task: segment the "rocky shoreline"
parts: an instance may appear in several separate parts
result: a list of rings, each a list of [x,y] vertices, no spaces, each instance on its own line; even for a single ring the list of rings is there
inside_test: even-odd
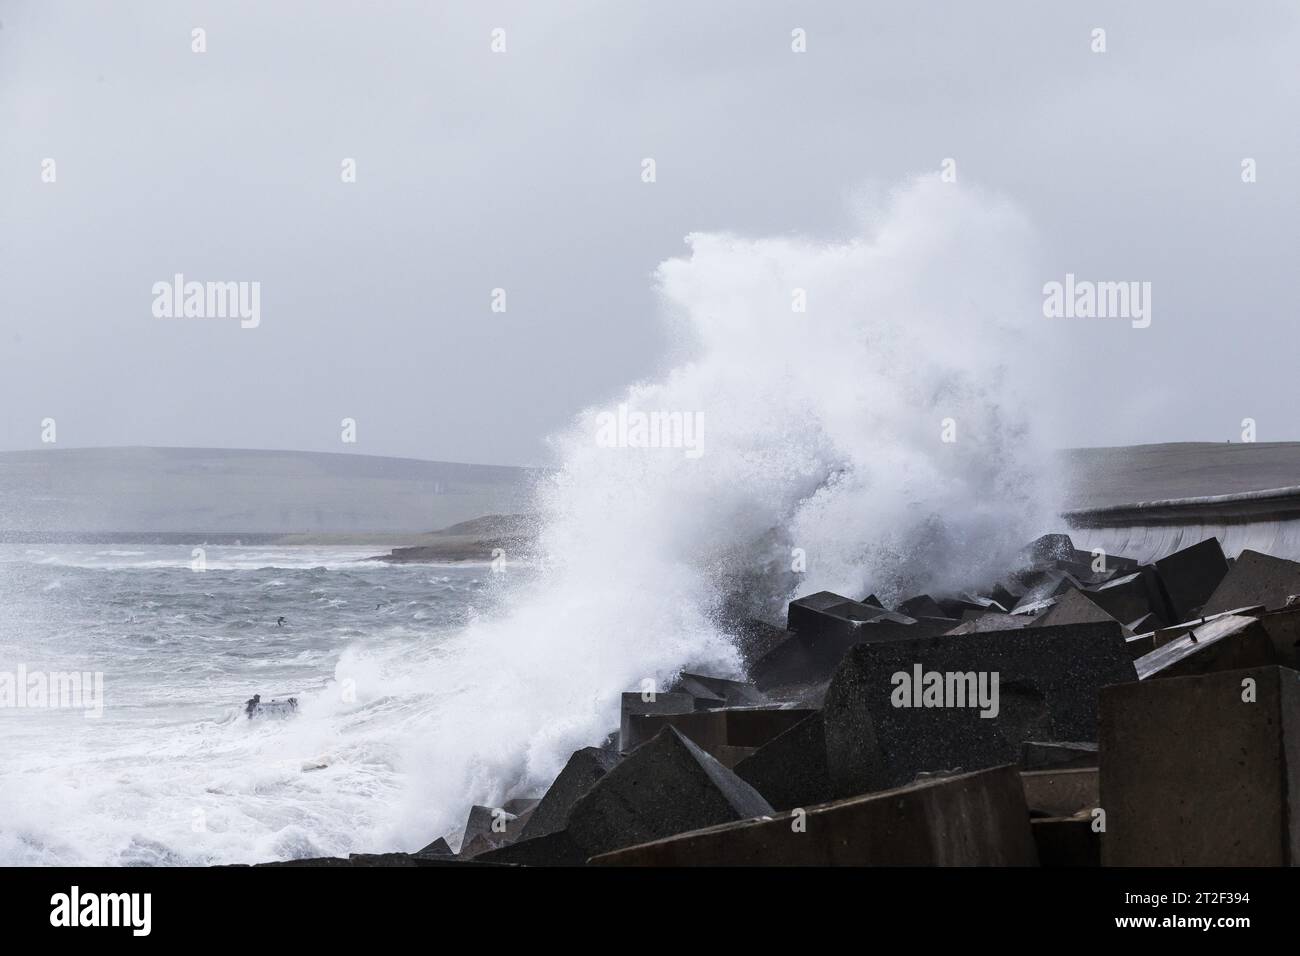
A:
[[[274,866],[669,866],[712,865],[1276,866],[1300,861],[1300,563],[1247,550],[1233,561],[1212,537],[1145,566],[1119,556],[1077,550],[1068,535],[1040,537],[1003,579],[959,595],[917,595],[888,610],[873,595],[857,600],[823,591],[791,601],[785,628],[750,620],[735,627],[749,675],[746,682],[687,672],[659,693],[625,692],[620,726],[601,746],[577,750],[544,795],[471,810],[458,852],[440,837],[419,851],[286,861]]]

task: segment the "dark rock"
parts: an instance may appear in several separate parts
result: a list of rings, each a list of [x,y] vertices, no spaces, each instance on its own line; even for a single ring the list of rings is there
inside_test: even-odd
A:
[[[1098,767],[1098,747],[1096,743],[1084,742],[1057,742],[1027,741],[1022,744],[1020,762],[1021,769],[1027,771],[1068,769],[1078,767]]]
[[[590,747],[575,751],[532,813],[520,836],[520,841],[531,840],[564,829],[573,804],[619,763],[620,758],[616,755],[597,748]]]
[[[824,703],[828,769],[837,798],[903,784],[922,771],[961,768],[968,770],[1017,761],[1024,739],[1090,739],[1096,735],[1097,690],[1103,685],[1137,679],[1118,623],[1061,626],[936,637],[916,641],[860,644],[848,652],[830,684]],[[980,717],[980,706],[895,707],[894,694],[902,679],[912,683],[916,670],[984,677],[986,690],[991,689],[992,674],[998,674],[998,711],[996,717]]]
[[[876,595],[873,593],[862,599],[861,603],[865,605],[875,607],[884,610],[884,606]]]
[[[1226,615],[1217,617],[1189,630],[1185,635],[1168,642],[1133,662],[1140,679],[1178,677],[1273,664],[1276,660],[1276,654],[1268,633],[1255,617]]]
[[[737,776],[749,783],[777,810],[788,810],[820,804],[831,799],[830,783],[826,765],[824,726],[821,713],[817,712],[806,717],[738,763],[734,769]]]
[[[629,743],[630,721],[633,716],[653,714],[670,714],[691,713],[696,709],[695,700],[691,695],[684,693],[663,693],[645,694],[637,692],[622,693],[621,702],[621,715],[619,737],[619,751],[625,753],[633,748]]]
[[[592,865],[637,866],[1034,866],[1037,860],[1021,785],[1013,768],[1004,767],[928,781],[886,792],[805,808],[805,812],[711,827],[592,858]]]
[[[754,789],[670,726],[615,766],[572,806],[565,832],[575,845],[589,856],[691,830],[731,821],[772,814],[772,808]]]
[[[1201,614],[1210,615],[1247,605],[1263,605],[1270,610],[1285,608],[1290,595],[1300,595],[1300,563],[1270,556],[1249,550],[1243,550],[1205,604]]]
[[[1229,571],[1225,555],[1217,538],[1209,538],[1156,561],[1156,567],[1165,590],[1175,621],[1186,621],[1197,615]]]
[[[1300,673],[1273,666],[1106,687],[1101,694],[1100,739],[1101,805],[1106,813],[1101,859],[1106,866],[1275,866],[1300,864]]]

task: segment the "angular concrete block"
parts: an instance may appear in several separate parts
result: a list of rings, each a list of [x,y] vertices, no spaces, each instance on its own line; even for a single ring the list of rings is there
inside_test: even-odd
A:
[[[1096,743],[1086,742],[1064,742],[1026,741],[1022,745],[1019,765],[1022,771],[1049,770],[1061,770],[1079,767],[1098,767],[1098,747]]]
[[[1158,560],[1155,565],[1176,621],[1186,621],[1199,613],[1228,572],[1229,567],[1218,538],[1209,538]]]
[[[761,708],[726,708],[688,714],[633,715],[629,717],[625,743],[629,752],[656,736],[666,727],[674,727],[703,750],[727,765],[724,755],[737,748],[759,748],[812,713],[809,709],[765,707]]]
[[[1030,622],[1030,627],[1040,627],[1050,625],[1117,622],[1114,617],[1096,603],[1083,591],[1076,589],[1070,589],[1058,596],[1055,604]]]
[[[1083,767],[1071,769],[1056,769],[1021,772],[1021,778],[1025,793],[1026,803],[1032,815],[1047,817],[1068,817],[1084,811],[1090,812],[1099,806],[1098,771],[1096,767]]]
[[[774,813],[771,807],[757,791],[673,728],[667,727],[647,743],[635,750],[576,801],[570,812],[565,833],[589,856],[699,828]]]
[[[1294,669],[1300,669],[1300,605],[1263,615],[1262,622],[1273,643],[1278,663]]]
[[[1102,690],[1100,725],[1100,796],[1107,826],[1102,837],[1102,861],[1106,866],[1275,866],[1300,864],[1300,674],[1287,668],[1274,666],[1112,686]]]
[[[1300,595],[1300,563],[1244,549],[1201,610],[1203,615],[1210,615],[1243,606],[1263,605],[1270,610],[1285,608],[1290,595]]]
[[[791,601],[788,607],[787,629],[811,637],[819,636],[824,634],[841,636],[852,632],[860,624],[884,612],[882,608],[856,602],[832,592],[823,591]]]
[[[1269,665],[1276,662],[1276,654],[1268,633],[1255,617],[1226,615],[1217,617],[1191,629],[1184,635],[1167,642],[1134,662],[1139,679],[1180,677],[1211,672]]]
[[[648,695],[637,692],[624,692],[621,698],[621,715],[619,735],[619,752],[626,752],[634,748],[630,744],[630,721],[633,716],[653,714],[669,714],[690,713],[696,710],[696,701],[690,694],[665,692]]]
[[[783,814],[775,818],[720,825],[592,858],[592,865],[637,866],[1034,866],[1037,859],[1021,787],[1013,768],[1004,767],[918,783],[886,792],[805,808],[803,814]]]
[[[733,626],[728,633],[732,633],[734,645],[739,652],[744,663],[747,667],[794,634],[781,627],[755,619],[746,619]]]
[[[574,752],[533,812],[520,836],[520,840],[530,840],[564,829],[573,804],[619,763],[620,756],[597,748],[589,747]]]
[[[440,837],[412,855],[423,857],[454,857],[455,853],[450,847],[445,838]]]
[[[474,858],[474,863],[493,864],[506,864],[523,866],[572,867],[585,865],[588,855],[583,849],[576,845],[564,829],[531,838],[522,840],[484,852]]]
[[[845,797],[903,784],[923,771],[969,770],[1017,761],[1023,741],[1039,739],[1090,739],[1096,736],[1097,693],[1101,686],[1137,679],[1118,624],[1111,622],[935,637],[926,640],[857,645],[845,656],[825,696],[824,713],[828,770],[836,797]],[[981,717],[982,706],[930,706],[924,696],[916,707],[916,673],[919,668],[924,685],[932,674],[941,675],[944,695],[975,690],[998,688],[996,716]]]
[[[798,807],[807,807],[831,800],[830,783],[826,765],[824,725],[821,712],[814,712],[767,743],[734,766],[736,774],[756,789],[776,810],[788,810]]]
[[[717,706],[757,706],[769,703],[768,698],[751,683],[685,672],[679,676],[677,689],[690,694],[699,702],[710,698],[719,702]]]
[[[1027,615],[1017,615],[994,613],[980,613],[958,626],[942,632],[943,634],[955,635],[1010,630],[1029,626],[1037,619]]]
[[[1153,568],[1143,567],[1136,571],[1113,579],[1103,584],[1086,588],[1089,598],[1120,622],[1134,621],[1153,614],[1161,623],[1169,623],[1172,615],[1167,606],[1160,581]]]
[[[944,613],[936,601],[929,594],[921,594],[906,600],[899,604],[896,610],[911,617],[945,617]]]

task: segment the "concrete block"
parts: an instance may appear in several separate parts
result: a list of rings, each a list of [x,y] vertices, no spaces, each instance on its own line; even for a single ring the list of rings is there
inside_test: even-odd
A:
[[[1086,588],[1089,598],[1120,622],[1134,621],[1152,614],[1163,624],[1169,623],[1172,616],[1166,604],[1160,580],[1152,568],[1143,566],[1136,571],[1113,579],[1103,584]]]
[[[1098,767],[1098,748],[1096,743],[1086,742],[1025,741],[1022,745],[1019,765],[1022,771],[1049,770],[1061,770],[1079,767]]]
[[[454,857],[455,853],[450,847],[445,838],[440,837],[412,855],[423,857]]]
[[[1102,862],[1108,866],[1280,866],[1300,863],[1300,674],[1284,667],[1270,666],[1106,687],[1101,694],[1100,735],[1100,795],[1107,822],[1102,838]]]
[[[749,667],[757,660],[791,636],[793,632],[769,623],[754,619],[746,619],[735,625],[731,630],[734,645],[740,654],[745,666]]]
[[[1017,761],[1023,740],[1087,740],[1096,736],[1097,690],[1104,685],[1137,679],[1118,624],[1110,622],[934,637],[925,640],[857,645],[845,656],[825,696],[824,713],[828,769],[835,797],[845,797],[903,784],[923,771],[970,770]],[[939,675],[944,689],[954,693],[982,680],[985,691],[998,687],[996,716],[981,717],[982,706],[926,706],[914,706],[918,669],[925,685],[929,675]]]
[[[1003,767],[927,781],[885,792],[801,809],[805,812],[716,826],[598,856],[589,861],[594,865],[641,866],[1035,866],[1037,859],[1021,786],[1012,767]]]
[[[1139,679],[1181,677],[1210,672],[1268,665],[1276,662],[1276,654],[1268,633],[1255,617],[1224,614],[1191,629],[1184,635],[1169,641],[1134,662]]]
[[[1070,769],[1053,769],[1021,772],[1026,802],[1031,815],[1047,817],[1068,817],[1084,811],[1090,812],[1100,805],[1098,775],[1097,767],[1082,767]]]
[[[767,801],[753,788],[673,728],[666,728],[607,773],[572,806],[565,833],[588,857],[691,830],[774,813]]]
[[[695,700],[690,694],[665,692],[648,695],[637,692],[624,692],[621,698],[621,713],[619,737],[619,752],[626,752],[633,748],[629,744],[630,719],[634,716],[653,714],[674,714],[695,712]]]
[[[1083,591],[1076,589],[1069,589],[1058,596],[1054,605],[1036,617],[1028,625],[1032,627],[1039,627],[1051,625],[1093,623],[1102,623],[1116,620],[1113,616],[1097,604]]]
[[[929,594],[921,594],[906,600],[899,604],[896,610],[911,617],[946,617],[936,601]]]
[[[618,755],[590,746],[574,752],[533,812],[520,836],[521,841],[534,839],[564,829],[573,804],[619,763]]]
[[[852,632],[860,624],[884,612],[882,608],[856,602],[832,592],[823,591],[789,602],[786,629],[812,637],[824,634],[840,636]]]
[[[807,807],[831,800],[830,783],[826,765],[824,724],[820,712],[814,712],[762,746],[754,753],[735,765],[736,774],[751,785],[777,810],[788,810],[798,807]]]
[[[761,708],[727,708],[687,714],[634,715],[629,717],[625,742],[628,753],[656,736],[666,727],[674,727],[703,750],[727,765],[726,757],[736,756],[728,751],[738,748],[759,748],[814,712],[808,709],[765,707]],[[741,753],[736,759],[747,756]]]
[[[1273,644],[1278,664],[1300,670],[1300,605],[1282,610],[1265,614],[1262,618],[1262,623]]]
[[[1251,605],[1264,605],[1269,611],[1286,607],[1290,595],[1300,595],[1300,563],[1244,549],[1206,602],[1201,613],[1211,615],[1234,608]]]
[[[1230,570],[1218,538],[1209,538],[1156,561],[1155,565],[1163,585],[1175,621],[1186,621],[1197,615]]]
[[[719,702],[718,706],[757,706],[769,703],[768,698],[751,683],[685,672],[681,674],[675,689],[691,694],[698,702],[710,698]]]

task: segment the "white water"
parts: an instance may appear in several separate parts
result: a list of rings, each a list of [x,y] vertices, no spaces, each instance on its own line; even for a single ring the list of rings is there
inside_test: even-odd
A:
[[[99,723],[69,713],[29,714],[8,725],[10,760],[0,771],[0,862],[247,862],[277,857],[418,848],[441,834],[457,840],[468,806],[542,791],[576,748],[598,743],[617,724],[619,693],[649,678],[664,684],[685,665],[731,674],[739,668],[725,625],[739,612],[779,613],[790,594],[828,588],[859,598],[872,589],[888,602],[915,590],[965,587],[1004,567],[1006,554],[1051,525],[1057,499],[1037,429],[1046,393],[1034,370],[1046,365],[1036,283],[1025,276],[1032,237],[1012,206],[927,179],[897,191],[844,242],[691,235],[687,255],[661,265],[656,279],[676,335],[670,369],[583,413],[556,442],[561,468],[538,492],[544,530],[533,568],[483,586],[490,573],[351,564],[358,554],[225,550],[209,555],[209,575],[190,574],[188,550],[52,549],[15,563],[24,591],[0,627],[0,649],[18,661],[106,670],[108,706]],[[597,444],[597,416],[623,402],[634,410],[702,414],[702,456],[688,458],[681,449],[607,448]],[[238,719],[237,703],[254,691],[299,693],[304,707],[296,720],[262,726]],[[796,288],[807,290],[807,313],[790,309]],[[955,420],[956,441],[941,441],[943,419]],[[799,548],[807,570],[791,572]]]
[[[663,263],[656,278],[679,337],[674,368],[583,414],[557,442],[563,468],[542,493],[544,571],[503,617],[485,620],[449,639],[445,659],[416,679],[435,690],[410,744],[412,776],[399,833],[409,845],[460,825],[468,799],[491,804],[545,787],[575,748],[596,743],[617,723],[619,694],[649,677],[663,683],[685,664],[726,672],[739,666],[717,613],[740,588],[777,613],[791,593],[829,588],[859,598],[872,588],[888,600],[913,589],[967,586],[1005,567],[1006,554],[1051,524],[1056,499],[1033,417],[1044,405],[1030,372],[1042,361],[1037,286],[1024,275],[1029,235],[1022,218],[1007,204],[927,178],[897,191],[858,237],[839,243],[697,234],[689,237],[689,256]],[[597,447],[597,415],[621,402],[633,410],[701,413],[704,423],[701,457],[670,449]],[[804,549],[807,573],[789,575],[793,548]],[[795,288],[807,290],[807,313],[791,311]],[[956,419],[956,442],[940,441],[944,418]]]

